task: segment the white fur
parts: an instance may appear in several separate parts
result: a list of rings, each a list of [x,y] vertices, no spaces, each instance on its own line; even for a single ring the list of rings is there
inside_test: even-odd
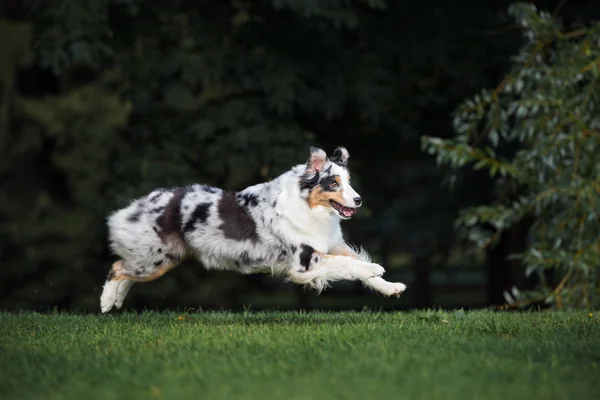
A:
[[[290,271],[290,281],[300,284],[312,286],[320,292],[326,288],[330,282],[342,280],[360,280],[364,282],[372,278],[381,276],[385,272],[384,268],[377,264],[353,260],[350,262],[348,257],[342,256],[329,256],[314,264],[309,272]]]
[[[114,305],[116,301],[117,297],[117,290],[119,285],[122,281],[107,281],[103,288],[103,292],[101,296],[101,309],[103,313],[110,311]]]
[[[386,296],[399,296],[405,291],[407,287],[402,283],[397,283],[389,282],[380,277],[373,277],[362,281],[364,285]]]
[[[117,309],[121,308],[124,300],[129,290],[133,285],[135,282],[131,280],[121,280],[117,290],[115,302],[114,304]]]
[[[306,200],[301,197],[297,178],[295,173],[288,172],[279,178],[281,187],[277,200],[277,205],[275,211],[279,217],[274,227],[291,243],[305,243],[322,252],[326,252],[335,245],[343,241],[343,237],[339,218],[336,212],[330,208],[318,207],[311,209]],[[302,166],[295,167],[301,170]]]

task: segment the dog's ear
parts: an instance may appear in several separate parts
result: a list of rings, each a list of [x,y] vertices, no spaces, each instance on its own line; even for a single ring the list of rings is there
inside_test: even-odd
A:
[[[308,169],[316,172],[320,172],[325,164],[327,160],[327,156],[324,150],[310,146],[310,155],[307,164]]]
[[[346,148],[341,146],[338,146],[334,151],[332,156],[330,160],[335,163],[342,166],[347,167],[350,155]]]

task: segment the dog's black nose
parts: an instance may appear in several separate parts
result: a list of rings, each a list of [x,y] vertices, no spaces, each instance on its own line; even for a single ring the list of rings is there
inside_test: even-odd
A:
[[[362,203],[362,198],[360,197],[355,197],[354,200],[356,206],[360,206]]]

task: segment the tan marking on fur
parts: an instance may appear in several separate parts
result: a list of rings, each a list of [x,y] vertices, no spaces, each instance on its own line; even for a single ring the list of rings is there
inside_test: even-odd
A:
[[[356,255],[356,254],[351,251],[351,249],[347,249],[351,252],[346,254],[338,253],[334,253],[330,251],[329,253],[323,253],[315,250],[313,254],[319,257],[323,258],[327,258],[331,259],[332,258],[343,257],[347,257],[361,261]]]
[[[137,282],[149,282],[157,279],[161,277],[180,263],[180,261],[171,263],[166,263],[156,267],[156,270],[151,274],[147,276],[143,277],[138,277],[127,273],[123,270],[122,259],[113,264],[112,268],[114,275],[111,281],[115,281],[130,280]]]
[[[336,255],[325,253],[320,252],[315,250],[313,253],[313,255],[321,258],[332,258],[336,257]]]
[[[329,254],[334,255],[338,255],[351,257],[351,258],[359,260],[359,258],[355,252],[347,245],[344,243],[339,244],[333,247],[329,250]]]
[[[157,267],[157,269],[151,274],[145,277],[128,276],[127,279],[133,280],[137,282],[149,282],[157,279],[161,277],[169,271],[177,266],[180,262],[174,262],[176,263],[163,264]]]
[[[321,187],[317,187],[310,192],[308,200],[309,206],[311,208],[318,206],[331,207],[331,204],[328,202],[331,200],[335,201],[341,204],[344,204],[343,195],[342,191],[334,192],[328,192],[324,191]]]
[[[120,279],[119,278],[120,276],[124,274],[122,260],[119,260],[114,263],[113,264],[111,270],[112,268],[113,275],[111,279],[111,281],[116,280],[122,280],[126,278]]]

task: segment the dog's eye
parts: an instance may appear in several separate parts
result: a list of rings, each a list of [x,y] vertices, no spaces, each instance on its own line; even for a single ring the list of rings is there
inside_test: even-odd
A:
[[[335,181],[333,181],[328,185],[332,188],[338,187],[340,185]]]

